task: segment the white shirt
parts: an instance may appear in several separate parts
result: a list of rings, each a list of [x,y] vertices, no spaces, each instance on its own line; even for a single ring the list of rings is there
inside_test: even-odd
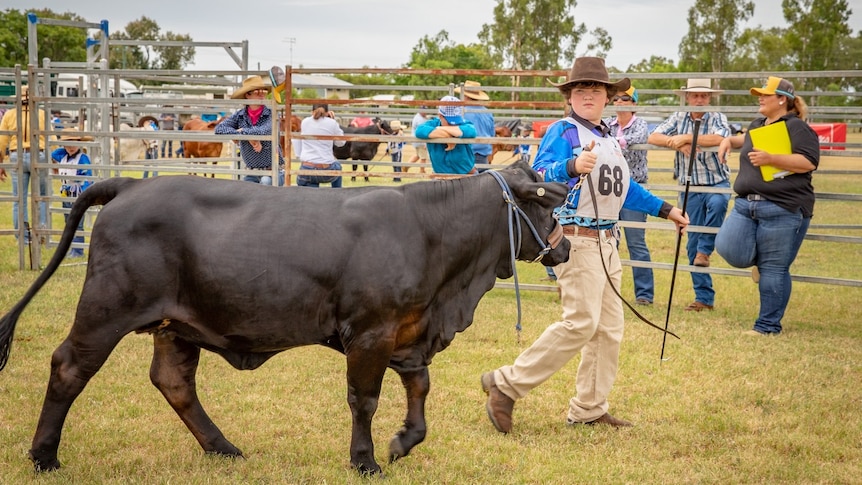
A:
[[[333,145],[338,146],[344,146],[345,140],[295,140],[293,148],[296,155],[302,162],[321,163],[331,163],[335,161],[333,153]],[[312,117],[305,118],[301,123],[301,134],[306,135],[344,135],[343,130],[334,119],[324,116],[316,120]]]

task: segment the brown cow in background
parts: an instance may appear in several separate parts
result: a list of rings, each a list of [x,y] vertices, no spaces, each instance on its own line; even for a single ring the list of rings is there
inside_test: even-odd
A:
[[[220,157],[223,149],[223,142],[183,141],[183,158],[216,158]],[[183,125],[182,131],[207,131],[214,132],[215,127],[222,119],[209,122],[204,121],[198,118],[195,118],[190,120]],[[217,161],[212,161],[213,165],[217,164]],[[214,177],[215,173],[210,175]]]
[[[292,154],[287,153],[286,142],[284,135],[285,131],[293,132],[297,133],[301,131],[301,118],[295,115],[291,115],[289,130],[287,130],[287,122],[286,118],[282,117],[279,120],[279,145],[281,146],[282,152],[285,157],[292,157]]]

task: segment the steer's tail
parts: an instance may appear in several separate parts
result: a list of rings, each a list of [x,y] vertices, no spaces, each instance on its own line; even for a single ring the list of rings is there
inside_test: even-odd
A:
[[[5,315],[0,320],[0,372],[4,368],[9,358],[14,331],[19,317],[25,308],[42,287],[50,278],[63,260],[73,241],[78,225],[89,207],[97,205],[105,205],[127,188],[138,181],[131,178],[113,178],[93,184],[79,196],[72,207],[57,249],[47,266],[33,283],[19,302]]]

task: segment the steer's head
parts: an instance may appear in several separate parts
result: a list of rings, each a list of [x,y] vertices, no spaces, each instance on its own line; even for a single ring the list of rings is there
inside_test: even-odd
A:
[[[561,227],[553,214],[555,208],[564,204],[568,189],[565,183],[542,182],[542,177],[525,162],[519,162],[499,171],[507,183],[513,195],[514,202],[526,216],[526,220],[520,219],[520,249],[516,245],[517,259],[527,261],[539,260],[546,266],[554,266],[568,260],[570,247],[568,240],[563,236]],[[517,220],[513,226],[517,245]],[[531,228],[531,224],[535,231],[535,236]]]

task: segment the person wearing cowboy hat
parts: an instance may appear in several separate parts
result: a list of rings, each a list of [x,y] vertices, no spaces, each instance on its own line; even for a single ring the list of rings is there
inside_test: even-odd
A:
[[[406,142],[400,141],[390,141],[387,145],[387,152],[390,154],[391,160],[394,164],[393,169],[395,173],[402,173],[402,167],[401,167],[403,148]],[[390,128],[392,129],[393,135],[399,136],[403,136],[403,129],[400,120],[393,120],[390,124]],[[397,177],[393,178],[393,182],[401,182],[400,178]]]
[[[462,107],[455,104],[462,102],[458,97],[446,95],[442,97],[440,101],[448,104],[441,104],[438,109],[439,117],[430,119],[415,129],[415,136],[420,139],[451,138],[476,138],[476,130],[472,123],[466,120],[463,115]],[[439,143],[428,143],[428,149],[433,171],[440,174],[469,174],[476,173],[475,160],[471,144]]]
[[[214,130],[215,134],[270,136],[272,132],[273,118],[272,110],[263,104],[263,100],[273,87],[266,83],[261,76],[251,76],[243,81],[242,86],[231,94],[231,99],[240,99],[247,100],[252,102],[221,121]],[[245,175],[242,180],[267,185],[273,185],[272,177],[267,172],[271,172],[273,143],[268,138],[264,140],[243,140],[239,142],[241,156],[247,169],[263,171],[260,175]],[[278,152],[279,174],[278,186],[284,185],[284,160],[280,145],[276,144]]]
[[[482,388],[487,393],[486,410],[490,421],[499,432],[508,433],[512,428],[512,414],[515,402],[554,374],[580,352],[581,360],[576,379],[576,395],[570,399],[566,424],[601,424],[617,427],[632,426],[629,422],[612,416],[608,411],[608,398],[616,376],[624,324],[623,305],[616,292],[620,285],[622,269],[617,249],[615,225],[621,208],[625,207],[673,220],[682,231],[689,221],[682,212],[649,192],[632,179],[618,142],[601,118],[611,96],[630,87],[630,79],[611,82],[603,58],[578,57],[564,83],[554,83],[571,107],[569,116],[550,125],[540,144],[533,166],[547,181],[568,183],[571,188],[565,205],[555,211],[571,244],[570,260],[555,267],[562,306],[562,320],[550,325],[536,341],[516,358],[514,363],[481,375]]]
[[[751,335],[776,335],[782,331],[782,319],[791,296],[790,266],[794,261],[806,235],[813,213],[815,198],[812,177],[820,162],[820,144],[818,136],[806,121],[807,105],[788,80],[771,75],[764,86],[750,88],[750,94],[758,97],[760,117],[752,122],[745,133],[727,138],[721,142],[718,154],[723,161],[731,149],[739,149],[739,169],[733,188],[737,196],[730,214],[716,237],[716,250],[732,267],[745,268],[753,266],[752,275],[759,286],[760,302],[759,313],[751,330],[745,332]],[[776,128],[785,131],[790,142],[790,153],[770,153],[763,146],[755,147],[751,134],[764,127]],[[773,175],[765,177],[761,169],[765,165],[788,173],[778,178]]]
[[[17,230],[19,226],[19,200],[23,201],[23,218],[25,227],[28,227],[29,214],[28,207],[28,194],[30,186],[31,170],[31,150],[30,143],[31,137],[29,132],[31,124],[29,101],[29,85],[22,85],[20,91],[20,108],[15,107],[6,111],[0,120],[0,132],[12,132],[12,134],[0,134],[0,163],[8,150],[11,165],[21,160],[23,168],[20,179],[18,169],[11,170],[11,177],[13,196],[17,198],[12,203],[13,227]],[[45,154],[46,139],[44,135],[40,135],[37,139],[39,147],[37,151],[38,163],[46,163]],[[42,109],[36,109],[32,114],[37,120],[39,132],[46,132],[45,121],[47,117]],[[39,202],[39,227],[45,227],[47,223],[47,202]],[[41,196],[45,196],[47,192],[47,177],[39,177],[39,191]],[[0,168],[0,181],[4,181],[6,177],[6,171]],[[18,126],[19,110],[22,120],[22,126]],[[25,232],[25,243],[29,243],[29,234]],[[23,196],[18,200],[19,184]]]
[[[464,118],[468,121],[472,123],[476,130],[477,137],[495,137],[495,122],[493,114],[489,109],[484,106],[477,106],[471,105],[464,107]],[[461,86],[454,88],[454,94],[462,96],[462,99],[476,101],[488,101],[490,98],[486,92],[480,89],[481,85],[479,82],[468,80],[463,83],[463,90]],[[475,161],[478,171],[483,172],[489,168],[478,168],[489,163],[489,157],[492,153],[492,145],[488,143],[473,143],[472,146]]]
[[[81,135],[76,128],[66,128],[61,131],[59,140],[62,146],[54,150],[51,154],[51,160],[66,167],[55,169],[55,173],[67,178],[62,178],[61,194],[66,197],[76,198],[93,183],[89,180],[77,177],[92,177],[92,171],[82,166],[91,164],[89,157],[78,143],[62,143],[66,142],[79,142],[92,141],[92,137]],[[83,235],[76,235],[73,241],[73,245],[66,257],[73,258],[84,257],[83,247],[75,247],[79,244],[83,245],[85,241]],[[64,209],[70,209],[74,201],[64,202],[62,204]],[[77,231],[83,231],[83,218],[78,225]],[[69,213],[64,211],[64,217],[67,222]]]
[[[692,186],[728,189],[726,193],[691,191],[688,196],[687,211],[691,216],[691,223],[696,226],[720,228],[724,219],[730,196],[730,171],[726,164],[721,162],[715,151],[701,151],[699,147],[718,147],[722,140],[731,135],[730,127],[725,115],[718,111],[675,112],[655,128],[648,138],[648,143],[675,150],[674,175],[680,185],[686,185],[689,171],[688,165],[691,159],[691,150],[696,150],[691,180],[687,183]],[[708,267],[715,244],[715,233],[689,232],[687,250],[689,264],[701,267]],[[711,79],[701,78],[688,79],[686,86],[674,92],[685,97],[686,105],[697,108],[705,108],[709,106],[712,97],[723,91],[711,88]],[[711,276],[707,273],[692,272],[691,277],[696,299],[685,307],[686,311],[697,312],[714,309],[715,295]],[[694,121],[700,119],[701,123],[696,147],[691,146]],[[680,204],[685,195],[680,192]]]

